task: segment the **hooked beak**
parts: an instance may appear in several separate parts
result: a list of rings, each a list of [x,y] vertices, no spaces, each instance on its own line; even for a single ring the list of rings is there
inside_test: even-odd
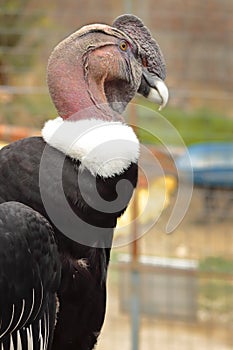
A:
[[[141,85],[140,86],[138,92],[151,101],[155,103],[160,105],[159,110],[159,111],[166,106],[169,96],[168,88],[167,87],[163,80],[158,77],[158,76],[154,74],[149,72],[146,68],[143,68]]]

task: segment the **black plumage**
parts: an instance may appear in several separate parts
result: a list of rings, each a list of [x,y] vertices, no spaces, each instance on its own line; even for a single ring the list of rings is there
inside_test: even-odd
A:
[[[76,242],[70,239],[54,226],[54,230],[62,264],[62,279],[58,292],[59,306],[58,321],[55,331],[53,349],[91,349],[95,343],[104,319],[106,299],[106,281],[107,267],[109,262],[111,241],[116,220],[120,213],[107,214],[99,212],[91,207],[80,197],[77,179],[79,175],[79,163],[66,156],[63,171],[63,184],[64,192],[72,208],[80,219],[80,226],[70,227],[68,222],[69,228],[74,230],[76,237]],[[2,149],[0,153],[0,177],[4,178],[6,171],[9,175],[8,181],[11,185],[7,192],[4,183],[0,184],[0,195],[5,201],[16,200],[27,204],[50,220],[41,198],[39,183],[40,162],[45,146],[49,148],[47,152],[45,177],[42,181],[45,181],[48,195],[47,201],[52,203],[56,216],[65,222],[66,218],[56,185],[59,183],[56,167],[63,155],[57,150],[45,144],[41,137],[33,137],[18,141]],[[106,187],[106,181],[98,177],[97,182],[100,195],[106,199],[113,199],[116,194],[116,184],[121,178],[126,178],[132,183],[132,187],[126,186],[125,193],[129,198],[137,181],[137,164],[133,164],[124,174],[112,178]],[[82,237],[83,232],[93,239],[92,246],[87,246],[77,243]],[[81,173],[86,184],[86,190],[89,191],[89,181],[85,181],[88,177],[93,177],[87,170]],[[105,226],[104,234],[100,237],[94,233],[100,225]],[[86,226],[85,222],[92,224],[93,229]],[[96,243],[98,248],[93,247]],[[97,202],[94,206],[99,206]]]
[[[26,349],[29,343],[34,350],[46,349],[50,348],[53,333],[57,304],[56,294],[60,283],[60,261],[56,243],[53,234],[53,229],[46,219],[37,212],[26,206],[17,202],[7,202],[0,205],[0,320],[0,349],[12,349],[13,344],[16,349]]]
[[[42,278],[49,281],[55,278],[51,300],[52,306],[46,304],[47,314],[51,315],[50,328],[51,350],[91,350],[95,345],[104,320],[106,300],[106,279],[114,228],[118,217],[123,213],[127,206],[137,182],[138,169],[137,165],[139,148],[138,141],[131,128],[126,126],[120,113],[137,92],[150,96],[150,91],[154,90],[155,101],[163,105],[167,102],[167,89],[162,79],[164,75],[164,62],[159,50],[152,65],[152,58],[140,45],[144,31],[142,30],[139,41],[120,30],[106,25],[92,25],[83,28],[70,36],[57,46],[50,57],[48,68],[48,83],[51,96],[61,118],[56,119],[45,125],[41,137],[34,137],[21,140],[3,148],[0,152],[0,178],[5,180],[0,182],[0,202],[16,201],[23,204],[8,204],[15,209],[10,220],[13,222],[11,241],[16,234],[18,245],[14,249],[22,255],[27,246],[23,244],[24,236],[28,234],[31,240],[41,244],[38,259],[43,262],[41,269]],[[0,266],[3,277],[1,287],[5,294],[10,285],[6,277],[8,269],[16,263],[2,253],[1,259],[10,263]],[[25,255],[22,261],[21,273],[29,270],[28,275],[35,273],[33,267],[29,264],[30,258]],[[61,280],[56,290],[56,284],[59,279],[59,263],[54,242],[45,240],[54,235],[61,265]],[[22,209],[22,227],[18,228],[15,216],[24,204],[31,208]],[[37,231],[43,221],[48,230],[44,238]],[[15,337],[10,328],[6,331],[6,342]],[[56,291],[59,305],[55,326],[55,303]],[[30,297],[25,289],[25,301],[28,308],[31,303]],[[137,18],[135,30],[141,31],[143,24]],[[6,324],[9,320],[8,314],[2,314],[0,309],[0,315]],[[35,280],[30,280],[30,287],[34,285],[35,291],[39,290]],[[30,215],[39,220],[33,227],[35,220],[27,222]],[[50,294],[50,284],[46,284],[45,292]],[[55,254],[45,260],[52,248]],[[26,281],[22,279],[22,288],[28,287]],[[4,222],[2,238],[8,222]],[[52,277],[50,273],[51,266],[55,266]],[[144,59],[148,56],[148,70]],[[3,213],[7,217],[6,209],[2,207]],[[41,349],[38,342],[34,349]],[[146,40],[150,33],[146,29]],[[21,326],[22,338],[25,331]],[[118,19],[116,27],[122,22]],[[152,73],[149,68],[156,67]],[[46,221],[50,222],[53,231]],[[26,344],[22,349],[28,349]]]

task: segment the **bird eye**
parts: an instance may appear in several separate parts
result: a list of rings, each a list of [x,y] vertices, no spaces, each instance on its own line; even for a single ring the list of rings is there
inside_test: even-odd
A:
[[[128,47],[128,43],[126,41],[122,40],[120,43],[120,48],[122,51],[126,51]]]

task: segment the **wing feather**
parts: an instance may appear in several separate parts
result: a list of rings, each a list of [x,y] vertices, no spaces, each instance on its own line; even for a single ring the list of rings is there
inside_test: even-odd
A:
[[[5,330],[0,333],[0,338],[4,336],[9,330],[12,324],[14,319],[14,315],[15,311],[14,312],[15,308],[15,305],[13,304],[12,306],[11,317],[10,321],[8,325]]]
[[[55,314],[56,292],[59,286],[60,280],[60,259],[54,239],[53,234],[53,230],[45,218],[30,208],[20,203],[14,202],[7,202],[0,204],[0,326],[0,349],[9,350],[47,350],[50,342],[51,331],[53,331],[55,320]],[[52,323],[52,327],[50,329],[50,319]]]

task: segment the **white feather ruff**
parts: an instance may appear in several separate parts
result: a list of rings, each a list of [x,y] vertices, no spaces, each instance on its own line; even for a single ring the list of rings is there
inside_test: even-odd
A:
[[[92,119],[73,121],[63,120],[60,116],[55,119],[47,121],[42,130],[42,136],[46,143],[62,152],[66,155],[81,162],[81,168],[87,168],[94,176],[98,175],[105,178],[120,174],[126,170],[132,163],[137,163],[139,156],[139,142],[131,127],[120,122],[98,120]]]

